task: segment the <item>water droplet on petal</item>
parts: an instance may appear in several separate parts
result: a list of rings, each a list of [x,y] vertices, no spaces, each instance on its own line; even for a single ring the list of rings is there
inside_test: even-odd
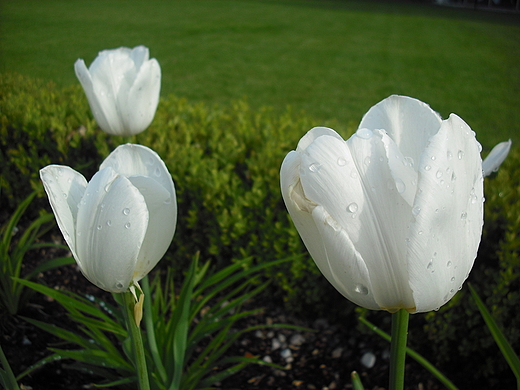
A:
[[[454,157],[453,156],[452,152],[448,150],[447,153],[447,159],[450,160]]]
[[[453,277],[450,279],[452,283],[453,282],[455,281],[455,277]],[[453,290],[452,289],[452,291],[453,291]]]
[[[105,192],[109,192],[110,186],[110,184],[106,184],[108,185],[105,185],[104,190]]]
[[[351,175],[350,173],[351,178],[356,179],[358,178],[358,175],[357,171],[353,170],[352,169]]]
[[[412,213],[415,217],[416,216],[420,213],[421,209],[420,207],[416,206],[412,209]]]
[[[353,213],[357,212],[358,208],[357,202],[356,204],[355,202],[350,204],[349,204],[347,208],[348,211],[352,213]]]
[[[107,220],[106,223],[107,226],[111,226],[112,225],[112,221],[111,220]]]
[[[357,284],[355,287],[355,292],[360,294],[363,295],[368,295],[369,292],[367,287],[362,284]]]
[[[428,270],[433,273],[434,271],[433,262],[431,259],[427,265],[427,270]]]
[[[436,174],[436,176],[439,180],[443,175],[443,172],[440,170],[438,170]]]
[[[68,194],[64,192],[63,195],[63,196],[66,200],[68,198]]]
[[[318,172],[320,170],[321,166],[319,163],[313,163],[309,166],[309,170],[312,172]]]
[[[123,226],[127,229],[129,229],[131,226],[130,222],[128,222]]]
[[[447,267],[450,268],[452,264],[452,262],[450,261],[447,262]]]
[[[345,166],[347,162],[345,158],[341,157],[340,156],[337,160],[337,164],[340,166]]]
[[[457,155],[459,160],[462,160],[464,156],[464,152],[461,150],[459,150]]]
[[[429,171],[431,168],[431,166],[430,165],[426,165],[424,168],[425,171]]]
[[[461,214],[461,219],[465,220],[467,218],[467,214],[468,213],[464,212]]]
[[[117,281],[115,285],[116,289],[123,289],[124,287],[124,283],[120,281]]]
[[[97,230],[101,230],[102,229],[102,225],[98,225],[97,228]]]
[[[399,193],[403,193],[406,189],[406,186],[404,182],[400,179],[396,179],[395,184],[396,188]]]
[[[130,213],[130,209],[128,208],[124,208],[122,212],[123,212],[124,215],[129,215]]]
[[[366,158],[365,156],[364,163],[364,164],[368,166],[369,165],[370,165],[371,160],[369,156],[367,156]]]
[[[157,177],[161,176],[161,171],[159,167],[155,167],[157,168],[154,171],[154,175]]]
[[[431,156],[431,160],[434,161],[436,160],[436,156]]]
[[[363,129],[359,129],[356,133],[357,136],[363,139],[369,139],[372,137],[373,133],[370,129],[362,128]]]

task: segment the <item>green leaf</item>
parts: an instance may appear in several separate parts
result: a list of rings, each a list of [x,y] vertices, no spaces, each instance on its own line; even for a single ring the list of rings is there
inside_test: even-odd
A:
[[[352,383],[354,390],[364,390],[364,388],[358,373],[355,371],[354,370],[351,374]]]
[[[520,390],[520,359],[513,349],[511,345],[484,304],[471,284],[469,284],[470,291],[484,320],[494,339],[514,374],[517,380],[517,386]]]

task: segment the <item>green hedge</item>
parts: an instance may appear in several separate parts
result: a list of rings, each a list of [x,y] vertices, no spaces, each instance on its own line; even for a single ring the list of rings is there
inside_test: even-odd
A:
[[[77,86],[61,89],[52,84],[12,74],[2,74],[0,78],[0,154],[2,170],[0,200],[3,220],[14,210],[14,205],[35,188],[41,188],[38,170],[49,163],[67,164],[90,178],[106,155],[120,143],[133,142],[144,144],[156,150],[166,163],[174,179],[178,195],[179,215],[177,231],[167,256],[159,266],[184,269],[194,253],[199,250],[203,259],[211,258],[217,266],[250,256],[253,262],[302,254],[298,259],[266,274],[273,281],[272,298],[283,298],[287,308],[300,313],[323,315],[334,304],[345,309],[345,314],[352,314],[354,306],[341,298],[319,273],[306,252],[284,206],[279,190],[279,169],[284,156],[295,147],[302,135],[315,125],[328,125],[334,128],[336,123],[317,123],[305,114],[288,109],[280,115],[267,108],[253,110],[244,100],[225,107],[191,103],[174,96],[161,99],[156,117],[148,130],[132,138],[110,137],[96,127],[81,87]],[[481,247],[470,279],[516,349],[520,351],[520,314],[518,308],[520,297],[520,237],[520,150],[515,147],[499,172],[486,180],[485,226]],[[492,386],[508,384],[511,376],[465,287],[450,303],[439,310],[412,320],[411,324],[425,324],[423,329],[411,332],[410,343],[429,357],[434,356],[439,366],[460,384],[480,382],[484,376]],[[469,377],[466,370],[460,371],[461,364],[477,361],[479,369]],[[33,212],[50,206],[43,194]]]
[[[249,256],[254,262],[303,254],[299,259],[266,275],[273,280],[273,292],[284,299],[289,307],[298,310],[311,306],[326,309],[326,304],[321,305],[320,298],[323,290],[335,296],[335,292],[321,276],[307,254],[284,206],[279,190],[279,169],[284,156],[295,147],[300,137],[316,123],[305,114],[288,109],[280,116],[268,108],[252,110],[245,101],[238,101],[229,107],[190,104],[184,99],[170,96],[161,100],[156,116],[150,128],[137,136],[126,138],[108,136],[97,128],[80,85],[60,90],[53,84],[11,74],[0,75],[0,156],[2,160],[1,201],[13,210],[15,203],[33,189],[41,187],[38,170],[51,163],[70,165],[90,179],[105,156],[120,143],[136,142],[153,148],[166,163],[174,179],[178,196],[179,216],[177,230],[166,261],[160,263],[162,267],[172,265],[177,268],[185,269],[193,254],[200,250],[202,258],[212,258],[216,267]],[[36,207],[50,207],[43,196]]]

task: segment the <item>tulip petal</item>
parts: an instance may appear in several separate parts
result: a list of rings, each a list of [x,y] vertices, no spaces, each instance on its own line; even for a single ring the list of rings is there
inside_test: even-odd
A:
[[[342,227],[365,263],[369,273],[374,297],[379,306],[387,310],[394,310],[401,307],[409,309],[414,306],[408,280],[406,253],[403,249],[407,223],[411,214],[411,207],[400,194],[398,186],[389,168],[385,147],[381,140],[383,135],[366,129],[362,129],[346,142],[335,137],[324,135],[318,137],[301,153],[300,180],[305,197],[324,208],[338,227]],[[330,261],[343,261],[340,257]]]
[[[397,95],[392,95],[375,105],[365,114],[360,123],[359,128],[367,128],[373,130],[380,129],[384,129],[395,143],[405,157],[411,158],[414,163],[418,162],[421,154],[425,147],[430,137],[436,134],[441,124],[442,120],[438,113],[431,109],[429,105],[419,100],[410,97]]]
[[[301,158],[299,153],[291,151],[283,161],[280,173],[282,196],[293,221],[305,245],[320,271],[337,290],[348,299],[362,306],[376,310],[380,307],[374,300],[366,266],[355,249],[345,231],[338,227],[324,208],[305,198],[299,177],[300,171]]]
[[[100,167],[100,170],[107,167],[111,167],[120,174],[128,177],[136,175],[140,175],[150,177],[160,183],[172,196],[172,202],[176,202],[174,184],[171,176],[165,164],[156,152],[145,146],[136,144],[125,144],[117,147],[103,162]]]
[[[502,142],[496,145],[491,151],[482,163],[483,175],[488,176],[492,173],[497,171],[507,156],[510,150],[512,143],[511,138],[510,140]]]
[[[122,113],[123,117],[124,127],[129,130],[130,134],[135,134],[146,129],[150,124],[154,118],[159,99],[161,83],[161,70],[158,61],[153,59],[144,63],[139,69],[135,79],[126,96],[126,103],[122,106],[125,107],[126,113]]]
[[[104,290],[114,292],[123,292],[127,290],[132,282],[134,269],[148,225],[149,216],[145,200],[139,191],[126,177],[118,175],[112,168],[108,167],[97,172],[88,185],[79,207],[76,233],[78,254],[81,260],[81,269],[85,276],[93,283]]]
[[[88,183],[84,177],[79,173],[67,166],[50,165],[40,170],[40,176],[59,227],[75,259],[81,267],[81,259],[78,257],[76,249],[76,227],[78,208]]]
[[[483,183],[480,154],[480,147],[470,127],[460,118],[452,113],[448,120],[443,121],[439,132],[431,139],[419,163],[419,174],[418,191],[413,209],[415,218],[410,226],[408,252],[410,271],[410,283],[416,305],[417,312],[424,312],[436,309],[448,301],[461,287],[473,265],[481,235],[483,222]]]
[[[78,59],[74,66],[76,75],[84,90],[92,112],[100,128],[109,133],[114,135],[117,134],[117,129],[113,129],[112,120],[117,114],[113,100],[109,99],[109,94],[104,85],[94,82],[90,73],[85,64],[84,60]],[[99,99],[101,96],[104,96],[101,102]]]
[[[137,187],[144,197],[149,214],[149,221],[148,228],[139,255],[135,268],[133,277],[136,282],[150,272],[164,255],[168,248],[172,240],[175,231],[176,223],[176,205],[170,193],[157,181],[148,177],[142,176],[132,176],[128,178],[136,188]]]

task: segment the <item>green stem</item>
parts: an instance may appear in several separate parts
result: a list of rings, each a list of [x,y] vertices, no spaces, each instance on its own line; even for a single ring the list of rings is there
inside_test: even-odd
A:
[[[408,330],[409,314],[406,310],[402,309],[397,312],[392,314],[391,348],[390,375],[390,390],[404,390],[405,363],[407,338]]]
[[[134,318],[134,312],[135,300],[133,294],[129,292],[122,293],[123,297],[124,312],[126,324],[133,346],[133,355],[134,361],[133,361],[137,374],[140,390],[149,390],[150,386],[149,381],[143,342],[140,328],[137,325]]]
[[[6,387],[11,389],[14,390],[18,390],[20,389],[17,382],[14,374],[2,349],[0,345],[0,361],[2,365],[5,372],[5,374],[4,378]]]

